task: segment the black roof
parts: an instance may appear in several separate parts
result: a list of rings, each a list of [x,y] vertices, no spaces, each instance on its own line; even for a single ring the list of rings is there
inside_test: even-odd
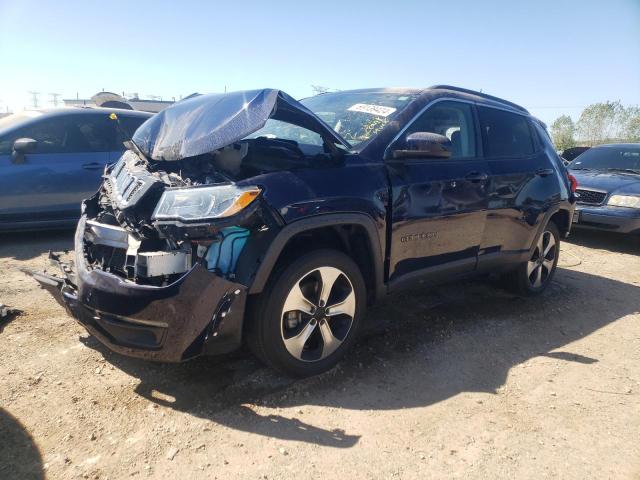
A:
[[[530,112],[520,105],[498,97],[474,90],[448,85],[436,85],[426,88],[393,87],[379,88],[366,88],[322,93],[318,95],[329,95],[335,93],[347,92],[352,93],[362,93],[385,92],[412,95],[416,96],[434,94],[438,92],[452,92],[457,97],[484,104],[496,106],[524,114],[530,115]]]
[[[428,88],[428,90],[446,90],[464,94],[472,96],[477,97],[484,100],[488,100],[493,103],[499,103],[517,110],[524,113],[529,114],[528,110],[521,106],[517,104],[492,95],[486,94],[482,92],[476,91],[469,89],[448,85],[435,85]]]

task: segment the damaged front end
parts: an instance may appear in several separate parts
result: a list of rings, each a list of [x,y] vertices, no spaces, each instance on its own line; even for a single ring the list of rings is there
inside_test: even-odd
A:
[[[59,267],[55,274],[37,273],[33,276],[48,290],[96,337],[112,349],[124,354],[162,361],[180,361],[205,353],[225,353],[240,346],[247,291],[269,246],[283,225],[281,218],[267,205],[259,179],[271,172],[335,160],[337,150],[348,146],[317,117],[290,97],[275,89],[219,95],[207,95],[180,102],[149,119],[136,131],[129,149],[117,163],[106,170],[101,188],[93,197],[83,202],[82,215],[75,234],[75,255],[72,262],[63,262],[54,254],[50,259]],[[312,133],[320,139],[316,145],[307,145],[304,149],[296,142],[262,130],[270,119],[285,125],[275,124],[275,132],[302,129],[305,139]]]
[[[219,222],[157,219],[153,214],[165,192],[175,191],[167,172],[150,172],[142,161],[129,152],[107,173],[102,189],[83,203],[83,213],[76,230],[74,257],[65,263],[58,254],[50,254],[50,261],[57,266],[54,273],[41,272],[32,274],[89,332],[113,350],[127,355],[162,361],[181,361],[205,353],[227,353],[240,345],[247,288],[264,247],[280,228],[276,217],[257,199],[242,212]]]

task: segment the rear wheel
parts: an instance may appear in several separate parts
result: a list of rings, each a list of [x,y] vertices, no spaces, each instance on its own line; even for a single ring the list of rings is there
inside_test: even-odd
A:
[[[348,349],[355,339],[365,305],[366,292],[363,278],[357,266],[347,255],[335,250],[318,250],[303,256],[274,275],[254,306],[247,335],[249,346],[256,355],[272,367],[290,375],[302,377],[321,373],[333,367]]]
[[[520,293],[526,295],[536,295],[542,293],[550,283],[554,275],[559,257],[560,237],[558,229],[554,222],[549,222],[540,236],[533,251],[529,260],[520,265],[516,270],[509,275],[508,279],[513,287]]]

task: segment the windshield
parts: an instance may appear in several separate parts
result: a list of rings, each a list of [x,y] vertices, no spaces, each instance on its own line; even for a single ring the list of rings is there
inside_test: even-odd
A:
[[[588,150],[580,155],[570,164],[569,169],[574,170],[586,169],[603,170],[621,170],[638,171],[640,174],[640,144],[636,146],[602,147]]]
[[[341,92],[322,94],[299,101],[312,111],[346,140],[357,148],[372,138],[411,101],[415,98],[416,94],[390,92],[382,91]]]
[[[272,138],[276,138],[286,140],[291,140],[303,145],[310,145],[323,146],[323,138],[317,133],[302,127],[283,121],[272,119],[268,119],[263,127],[245,138],[257,138],[261,137]]]

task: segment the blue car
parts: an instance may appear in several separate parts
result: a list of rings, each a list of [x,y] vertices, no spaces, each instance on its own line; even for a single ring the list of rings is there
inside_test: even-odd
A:
[[[126,148],[122,144],[151,114],[144,112],[96,108],[65,108],[24,112],[0,118],[0,231],[66,227],[75,225],[80,215],[80,202],[98,189],[105,166],[117,160]],[[108,118],[111,112],[117,112],[120,125]]]
[[[568,168],[577,179],[579,186],[577,190],[578,200],[573,219],[574,226],[623,233],[640,233],[640,143],[612,144],[598,146],[590,149],[577,157]]]

